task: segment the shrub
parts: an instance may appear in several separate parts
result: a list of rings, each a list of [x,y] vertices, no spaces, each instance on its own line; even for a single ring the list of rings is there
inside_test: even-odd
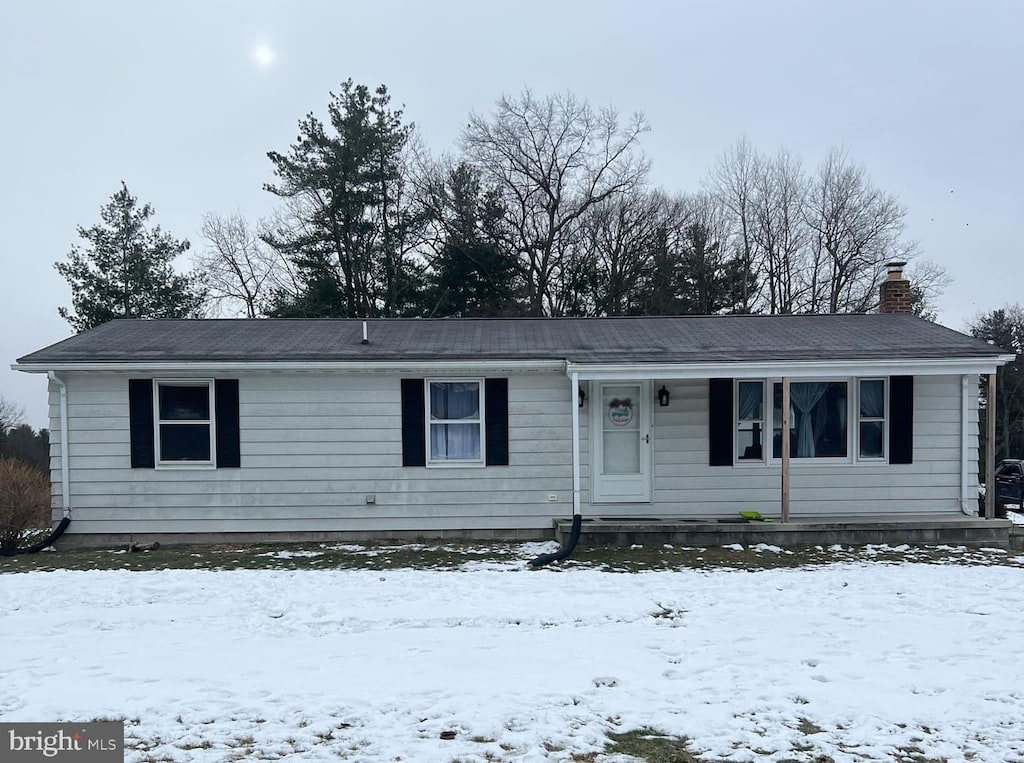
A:
[[[50,483],[46,475],[37,469],[22,462],[10,459],[0,459],[0,553],[13,551],[28,531],[48,526],[50,522]]]

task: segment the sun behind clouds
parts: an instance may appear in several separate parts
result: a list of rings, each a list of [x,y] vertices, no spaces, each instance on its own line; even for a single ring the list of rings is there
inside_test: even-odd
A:
[[[256,67],[262,70],[267,70],[273,67],[277,60],[277,52],[265,41],[261,40],[256,42],[251,46],[250,55],[252,61]]]

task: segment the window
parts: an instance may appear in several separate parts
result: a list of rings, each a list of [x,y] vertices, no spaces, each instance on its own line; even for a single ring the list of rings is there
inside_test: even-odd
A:
[[[790,387],[790,457],[795,458],[846,458],[848,453],[847,412],[847,381],[813,381],[809,382],[791,382]],[[782,383],[774,383],[773,426],[773,457],[781,458]]]
[[[885,457],[886,409],[885,380],[881,379],[865,379],[859,381],[859,427],[858,431],[859,457],[863,459],[881,459]]]
[[[191,381],[155,382],[154,386],[156,422],[156,446],[157,462],[161,465],[213,465],[214,440],[213,411],[213,385],[211,381]]]
[[[739,381],[737,385],[736,398],[737,423],[736,452],[737,460],[763,460],[764,456],[763,442],[764,422],[764,381]]]
[[[433,464],[483,464],[483,452],[482,383],[478,380],[446,380],[442,381],[427,381],[427,394],[426,398],[428,427],[428,463]]]

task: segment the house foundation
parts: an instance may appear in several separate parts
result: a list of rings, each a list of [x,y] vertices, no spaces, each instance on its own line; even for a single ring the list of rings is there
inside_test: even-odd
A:
[[[1011,524],[1008,520],[989,520],[958,515],[946,517],[884,517],[874,518],[852,517],[805,518],[785,523],[726,519],[680,519],[676,517],[623,518],[619,517],[584,517],[579,544],[586,546],[669,543],[703,548],[736,544],[749,545],[764,544],[786,547],[881,544],[896,545],[907,544],[928,545],[943,544],[1011,548]],[[560,542],[569,534],[571,518],[554,520],[556,540]],[[1024,547],[1024,534],[1013,535],[1015,547]]]

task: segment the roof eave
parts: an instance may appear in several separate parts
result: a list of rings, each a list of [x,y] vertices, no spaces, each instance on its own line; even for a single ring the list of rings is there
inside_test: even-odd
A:
[[[806,378],[829,376],[863,376],[868,373],[881,376],[904,375],[930,375],[985,374],[994,372],[1000,366],[1015,359],[1015,355],[973,357],[793,360],[686,363],[605,363],[571,362],[566,364],[566,373],[577,373],[580,380],[620,380],[642,378],[669,379],[691,379],[721,377],[736,378],[762,378],[777,377]]]
[[[536,371],[563,371],[565,360],[549,359],[464,359],[439,358],[435,360],[403,360],[389,359],[349,361],[227,361],[208,360],[204,361],[183,360],[165,361],[109,361],[17,362],[11,365],[12,370],[34,373],[77,371],[100,372],[180,372],[184,370],[202,372],[328,370],[351,371],[401,371],[501,369],[513,368]]]
[[[720,376],[753,378],[775,376],[808,377],[826,375],[862,375],[866,372],[888,375],[986,374],[1015,359],[1015,354],[936,358],[827,359],[823,360],[792,359],[666,363],[662,362],[577,362],[560,359],[473,359],[320,361],[187,361],[112,361],[16,362],[10,366],[14,370],[30,373],[77,371],[100,372],[162,372],[186,370],[200,372],[333,370],[344,371],[412,371],[509,369],[578,373],[581,379],[670,378],[705,378]]]

